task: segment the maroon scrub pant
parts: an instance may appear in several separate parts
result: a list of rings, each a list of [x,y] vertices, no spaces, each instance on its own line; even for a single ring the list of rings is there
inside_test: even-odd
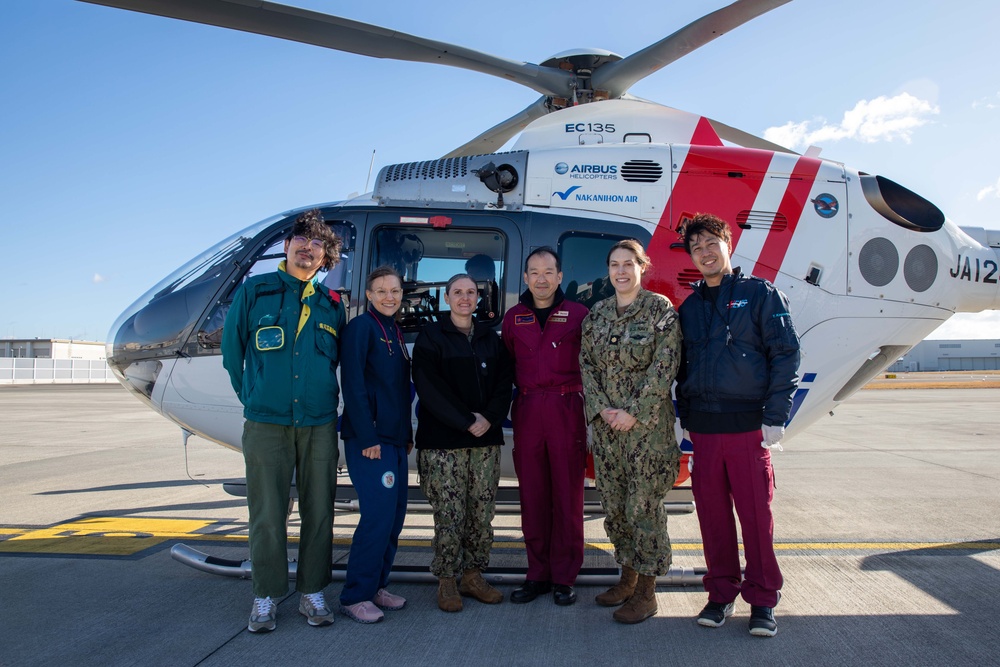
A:
[[[774,477],[769,450],[761,447],[762,435],[760,430],[731,434],[690,434],[693,444],[692,486],[708,570],[703,580],[711,602],[728,603],[740,595],[751,605],[775,607],[783,581],[773,547],[773,518],[770,506],[774,489]],[[741,577],[739,550],[733,509],[734,505],[742,530],[744,553],[746,561],[745,578]]]
[[[556,584],[573,585],[583,563],[584,534],[583,522],[584,475],[586,464],[586,434],[582,396],[579,391],[570,393],[536,392],[519,393],[512,413],[514,438],[513,460],[519,483],[522,526],[528,558],[527,580],[550,581]]]

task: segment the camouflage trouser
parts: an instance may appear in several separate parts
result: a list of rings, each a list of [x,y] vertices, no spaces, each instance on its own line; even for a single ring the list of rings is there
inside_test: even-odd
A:
[[[606,514],[604,525],[609,538],[615,547],[615,559],[619,564],[630,567],[641,574],[659,576],[668,572],[672,559],[672,553],[667,528],[667,514],[663,504],[664,497],[671,488],[679,472],[679,448],[667,442],[652,443],[648,433],[643,433],[638,427],[628,432],[615,432],[602,422],[594,425],[594,444],[593,451],[597,486],[602,495],[602,501]]]
[[[495,512],[495,499],[500,477],[500,446],[487,446],[474,448],[444,450],[440,449],[422,449],[418,451],[417,461],[421,489],[433,508],[434,527],[432,573],[438,577],[460,576],[465,569],[484,569],[488,565],[494,532],[492,522]]]

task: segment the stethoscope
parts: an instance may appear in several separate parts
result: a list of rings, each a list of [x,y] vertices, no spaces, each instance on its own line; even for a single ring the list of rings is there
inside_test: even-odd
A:
[[[386,344],[390,358],[393,354],[393,348],[387,332],[379,317],[370,309],[366,312],[376,321],[383,334],[382,340]],[[405,360],[409,361],[408,351],[403,341],[403,335],[398,323],[394,322],[398,342]]]

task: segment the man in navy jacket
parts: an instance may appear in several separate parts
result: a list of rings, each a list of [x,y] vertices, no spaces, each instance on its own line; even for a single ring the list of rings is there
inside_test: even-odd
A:
[[[791,321],[787,299],[770,282],[744,274],[731,266],[732,237],[728,223],[713,215],[698,214],[680,229],[686,250],[704,279],[693,284],[693,292],[679,308],[685,350],[677,385],[678,415],[693,444],[692,484],[708,569],[703,581],[710,599],[696,621],[704,627],[720,627],[733,612],[735,598],[741,595],[751,605],[750,634],[770,638],[777,632],[773,614],[783,582],[773,549],[773,520],[770,505],[775,486],[769,448],[781,442],[798,379],[799,342]],[[741,574],[733,506],[740,519],[746,560],[745,578]]]

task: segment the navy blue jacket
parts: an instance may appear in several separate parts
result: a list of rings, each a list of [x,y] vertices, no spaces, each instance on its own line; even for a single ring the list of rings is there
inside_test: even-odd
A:
[[[742,274],[737,267],[733,273],[723,277],[716,304],[705,298],[706,285],[703,280],[693,284],[694,291],[679,308],[683,338],[684,356],[678,378],[677,391],[678,413],[683,427],[690,412],[725,413],[763,410],[763,425],[784,425],[789,417],[793,393],[798,383],[799,342],[790,317],[787,298],[768,281]]]
[[[411,413],[410,363],[403,340],[399,336],[399,330],[393,319],[370,309],[365,313],[352,319],[344,329],[341,341],[341,381],[344,404],[341,432],[345,443],[356,441],[362,450],[380,444],[404,447],[413,440]]]

